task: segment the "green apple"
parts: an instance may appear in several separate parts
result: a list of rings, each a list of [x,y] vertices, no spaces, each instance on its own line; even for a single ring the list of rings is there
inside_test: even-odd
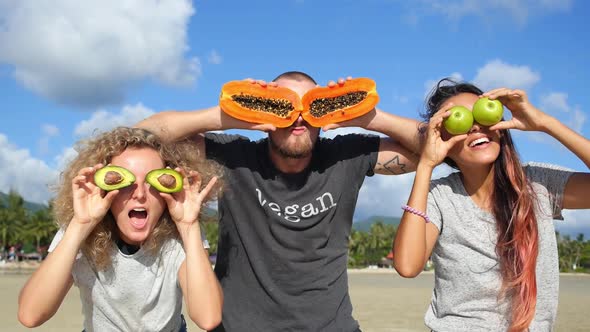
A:
[[[450,134],[455,135],[464,134],[468,132],[471,128],[474,120],[472,112],[468,109],[462,106],[453,106],[449,111],[451,112],[450,116],[446,118],[443,122],[445,128]]]
[[[482,125],[487,126],[491,126],[501,121],[503,114],[503,106],[501,102],[497,100],[491,100],[485,97],[479,99],[473,106],[473,116],[476,122]]]

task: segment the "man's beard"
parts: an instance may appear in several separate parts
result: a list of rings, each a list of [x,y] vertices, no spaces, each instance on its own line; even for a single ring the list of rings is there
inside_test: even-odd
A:
[[[269,135],[269,142],[271,149],[277,153],[282,157],[292,159],[302,159],[307,157],[311,155],[312,149],[312,145],[310,141],[307,141],[303,143],[297,143],[290,145],[286,143],[280,146],[274,142],[272,138]]]

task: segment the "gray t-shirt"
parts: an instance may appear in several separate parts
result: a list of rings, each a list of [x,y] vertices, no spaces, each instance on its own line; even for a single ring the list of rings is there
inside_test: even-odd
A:
[[[366,176],[372,176],[379,149],[379,137],[355,134],[338,136],[333,139],[319,138],[315,146],[309,166],[300,173],[286,174],[279,171],[269,158],[269,144],[267,140],[254,141],[238,136],[208,133],[206,143],[207,157],[225,165],[226,172],[224,193],[219,200],[219,232],[218,253],[215,271],[224,290],[223,322],[214,332],[291,331],[349,332],[358,330],[359,325],[352,315],[352,305],[348,290],[347,267],[348,241],[359,190]]]
[[[99,331],[140,331],[144,332],[153,331],[178,331],[181,325],[182,293],[178,279],[178,271],[185,258],[185,252],[179,240],[170,240],[163,244],[157,256],[150,255],[141,248],[135,253],[131,255],[125,255],[113,244],[112,266],[103,271],[96,271],[83,254],[78,254],[72,272],[74,283],[79,289],[84,317],[84,328],[86,332]],[[65,233],[60,229],[52,241],[49,251],[53,251]],[[204,248],[208,248],[208,244],[202,232]]]
[[[427,214],[440,231],[439,237],[432,254],[432,259],[435,266],[435,284],[431,303],[425,315],[425,324],[434,331],[505,331],[509,325],[509,298],[498,299],[502,283],[498,257],[496,253],[497,233],[494,219],[492,214],[479,208],[471,199],[464,188],[458,172],[444,178],[433,180],[428,198]],[[539,235],[539,251],[536,268],[537,288],[537,299],[535,316],[530,326],[530,331],[551,331],[556,318],[559,286],[558,256],[553,219],[561,219],[561,208],[563,191],[568,178],[573,172],[547,164],[532,163],[523,166],[536,194],[538,202],[535,208]]]

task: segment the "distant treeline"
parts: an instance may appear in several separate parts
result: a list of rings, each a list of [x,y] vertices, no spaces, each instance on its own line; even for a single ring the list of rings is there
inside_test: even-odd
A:
[[[57,229],[57,226],[52,217],[51,206],[36,205],[34,209],[30,209],[31,204],[27,202],[16,192],[11,192],[0,199],[0,245],[3,250],[1,258],[5,257],[6,252],[12,246],[17,247],[21,253],[39,252],[43,257]],[[368,231],[355,229],[351,230],[349,246],[349,267],[385,266],[390,265],[392,252],[392,243],[396,233],[397,222],[392,223],[389,219],[380,220],[376,218],[371,223]],[[558,246],[560,272],[590,272],[590,241],[584,239],[584,234],[579,234],[575,239],[556,232]],[[213,210],[206,209],[201,217],[202,224],[205,229],[210,247],[210,254],[217,253],[218,226],[216,214]]]

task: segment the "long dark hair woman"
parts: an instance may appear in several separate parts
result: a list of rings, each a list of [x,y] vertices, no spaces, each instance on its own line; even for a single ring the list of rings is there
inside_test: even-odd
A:
[[[524,91],[501,88],[484,93],[472,84],[443,79],[436,86],[428,98],[425,116],[424,143],[412,190],[394,242],[394,266],[403,277],[414,277],[420,273],[428,259],[432,258],[435,268],[435,286],[431,303],[425,316],[425,324],[434,331],[471,331],[475,330],[498,331],[551,331],[557,312],[558,284],[558,259],[553,219],[561,218],[561,209],[585,209],[590,208],[590,174],[574,172],[554,165],[535,163],[522,164],[510,134],[510,129],[544,132],[555,138],[590,167],[590,141],[532,105]],[[451,135],[442,123],[451,115],[451,107],[462,106],[470,110],[479,99],[484,97],[499,101],[511,112],[512,118],[488,126],[475,122],[466,134]],[[443,178],[432,181],[432,169],[444,162],[459,171]]]

